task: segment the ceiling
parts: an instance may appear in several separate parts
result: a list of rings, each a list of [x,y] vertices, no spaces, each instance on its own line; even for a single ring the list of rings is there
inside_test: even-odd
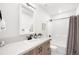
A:
[[[52,16],[57,14],[60,13],[73,10],[79,5],[78,3],[34,3],[39,6],[49,14],[52,15]]]

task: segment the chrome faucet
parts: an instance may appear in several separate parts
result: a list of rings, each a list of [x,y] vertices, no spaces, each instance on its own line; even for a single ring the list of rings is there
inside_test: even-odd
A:
[[[5,45],[5,41],[1,41],[0,43],[0,47],[3,47]]]

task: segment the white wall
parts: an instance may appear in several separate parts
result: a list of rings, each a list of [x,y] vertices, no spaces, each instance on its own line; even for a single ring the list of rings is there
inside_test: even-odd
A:
[[[0,9],[2,12],[3,19],[5,20],[6,24],[6,31],[0,32],[0,40],[3,40],[8,42],[15,41],[17,40],[15,39],[7,39],[8,38],[14,37],[19,35],[19,9],[18,11],[19,7],[18,4],[14,3],[0,3]],[[7,38],[5,39],[3,38]]]
[[[79,15],[79,4],[76,9],[76,13],[74,14]]]
[[[35,10],[34,20],[35,18],[34,26],[34,30],[33,28],[34,32],[39,33],[47,34],[45,33],[47,33],[47,29],[44,31],[42,31],[42,23],[46,23],[47,21],[50,17],[43,9],[38,8],[38,9]]]
[[[64,47],[66,46],[68,35],[69,23],[69,17],[68,19],[64,19],[55,21],[53,21],[52,28],[52,35],[53,39],[57,45]]]

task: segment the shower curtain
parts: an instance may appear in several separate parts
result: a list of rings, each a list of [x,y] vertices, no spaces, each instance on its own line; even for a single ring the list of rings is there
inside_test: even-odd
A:
[[[69,30],[68,39],[67,46],[67,50],[66,54],[69,55],[78,55],[79,53],[78,49],[79,51],[79,41],[78,36],[79,38],[78,34],[79,30],[78,32],[79,28],[78,29],[79,25],[79,16],[71,16],[69,22]]]

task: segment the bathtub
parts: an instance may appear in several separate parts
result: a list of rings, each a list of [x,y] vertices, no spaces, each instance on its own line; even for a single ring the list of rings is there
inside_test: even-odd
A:
[[[56,35],[52,38],[50,48],[51,46],[51,51],[52,55],[65,55],[66,53],[67,41],[67,37],[68,36],[64,35],[59,36],[61,35]]]

